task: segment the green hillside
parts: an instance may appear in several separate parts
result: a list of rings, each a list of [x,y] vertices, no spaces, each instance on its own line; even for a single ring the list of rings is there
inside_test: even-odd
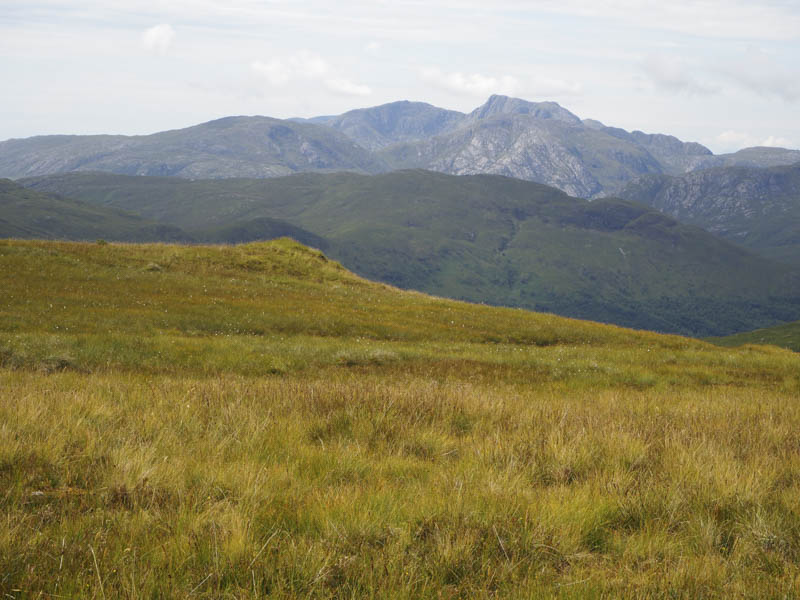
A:
[[[193,239],[175,226],[157,223],[116,208],[100,206],[27,189],[7,179],[0,179],[0,237],[11,238],[23,238],[89,240],[105,238],[123,241],[189,241]]]
[[[0,241],[0,592],[7,597],[200,598],[718,598],[795,597],[800,576],[800,531],[797,432],[800,427],[800,355],[770,347],[721,348],[696,340],[440,299],[362,280],[319,252],[287,240],[230,247]]]
[[[748,344],[767,344],[787,348],[796,352],[800,352],[800,321],[765,328],[731,335],[723,337],[712,337],[707,340],[719,345],[732,347]]]
[[[264,218],[276,219],[307,231],[303,241],[326,248],[326,252],[360,275],[407,288],[464,300],[521,307],[640,328],[697,335],[720,335],[796,319],[800,313],[800,284],[794,269],[762,259],[693,227],[688,227],[633,202],[609,199],[589,203],[543,185],[497,176],[452,176],[424,171],[404,171],[369,177],[351,174],[303,175],[265,180],[187,180],[164,178],[144,178],[97,174],[72,174],[24,180],[33,189],[58,193],[98,205],[122,209],[180,228],[201,240],[209,229],[256,230]]]

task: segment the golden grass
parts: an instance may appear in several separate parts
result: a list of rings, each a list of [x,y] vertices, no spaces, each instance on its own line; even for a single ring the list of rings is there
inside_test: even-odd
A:
[[[798,355],[772,348],[720,349],[701,342],[503,309],[467,305],[394,290],[357,279],[314,253],[285,241],[233,248],[208,248],[4,242],[0,246],[0,363],[0,593],[12,597],[231,597],[441,598],[536,597],[792,598],[800,596],[800,368]]]

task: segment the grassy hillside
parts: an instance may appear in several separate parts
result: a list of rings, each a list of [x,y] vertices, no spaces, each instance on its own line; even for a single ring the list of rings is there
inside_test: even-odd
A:
[[[337,597],[415,598],[564,597],[796,597],[800,592],[800,515],[797,511],[800,356],[773,347],[724,348],[689,339],[634,331],[516,310],[470,305],[401,291],[355,277],[316,251],[283,240],[235,247],[195,247],[0,241],[0,514],[0,593],[13,597]]]
[[[352,174],[303,175],[265,180],[197,180],[129,177],[98,174],[71,174],[23,181],[34,189],[60,193],[100,205],[127,210],[183,229],[200,240],[210,228],[225,231],[226,241],[251,241],[253,236],[234,236],[233,231],[257,232],[264,218],[275,219],[305,230],[303,241],[326,248],[327,253],[361,275],[402,287],[475,302],[522,307],[641,328],[697,335],[720,335],[796,319],[800,314],[800,282],[792,269],[758,258],[695,227],[684,226],[643,206],[620,200],[586,201],[570,197],[552,187],[498,176],[452,176],[425,171],[404,171],[369,177]]]
[[[124,241],[189,241],[193,239],[175,226],[156,223],[119,209],[95,205],[25,188],[7,179],[0,179],[0,237],[52,239],[89,240],[106,238]]]
[[[792,322],[767,328],[735,334],[729,336],[708,338],[708,341],[724,346],[740,346],[746,344],[768,344],[790,349],[796,352],[800,352],[800,322]]]

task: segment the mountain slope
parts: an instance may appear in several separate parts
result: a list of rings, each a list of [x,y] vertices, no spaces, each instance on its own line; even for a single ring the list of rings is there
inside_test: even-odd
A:
[[[544,119],[524,114],[498,114],[475,122],[456,131],[426,140],[391,146],[380,154],[394,168],[423,168],[458,175],[486,173],[503,175],[551,185],[577,197],[596,197],[644,173],[662,173],[663,169],[658,161],[638,144],[577,124],[557,119]]]
[[[800,321],[777,325],[772,327],[759,329],[752,331],[743,332],[723,337],[712,337],[706,340],[722,346],[733,347],[749,344],[757,344],[761,345],[765,344],[777,346],[789,349],[795,352],[800,352]]]
[[[349,111],[336,117],[318,118],[312,121],[328,126],[341,132],[365,148],[372,150],[378,150],[395,143],[426,138],[457,127],[465,117],[463,113],[439,108],[426,103],[418,102],[400,101],[373,107]]]
[[[262,180],[190,181],[166,178],[143,178],[96,174],[74,174],[26,180],[26,185],[129,211],[182,228],[190,233],[268,218],[283,221],[325,239],[329,254],[360,274],[403,287],[461,299],[544,310],[577,317],[663,331],[712,335],[748,329],[800,316],[800,289],[796,273],[790,268],[757,257],[694,227],[682,225],[666,216],[629,201],[611,199],[588,202],[543,185],[497,176],[452,176],[426,171],[403,171],[374,176],[347,174],[316,175],[308,174]]]
[[[123,241],[190,241],[193,239],[175,226],[156,223],[116,208],[99,206],[25,188],[7,179],[0,179],[0,237],[50,239],[91,240],[102,238]]]
[[[762,169],[753,167],[724,167],[693,172],[678,177],[662,176],[645,176],[627,185],[619,196],[649,205],[684,222],[696,225],[768,257],[800,264],[800,163],[793,165]]]
[[[71,171],[99,171],[135,175],[161,175],[210,178],[238,176],[265,177],[288,174],[299,171],[329,171],[350,170],[362,172],[376,172],[385,168],[372,154],[345,136],[327,127],[308,123],[299,123],[264,117],[227,117],[192,127],[144,136],[46,136],[0,142],[0,176],[13,178]]]

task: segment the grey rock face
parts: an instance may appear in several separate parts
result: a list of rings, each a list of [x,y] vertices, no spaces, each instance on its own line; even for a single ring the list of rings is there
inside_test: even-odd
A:
[[[720,167],[695,171],[679,176],[647,176],[631,182],[618,194],[623,198],[647,204],[684,222],[696,225],[757,251],[768,257],[800,263],[800,163],[793,165],[767,168],[751,167]]]
[[[501,114],[478,120],[472,124],[428,140],[392,146],[380,153],[387,163],[396,167],[424,168],[459,175],[484,173],[499,174],[542,183],[556,187],[572,195],[587,198],[596,197],[643,173],[662,173],[662,167],[648,152],[636,144],[584,126],[581,122],[569,123],[559,119],[543,119],[527,114]]]

